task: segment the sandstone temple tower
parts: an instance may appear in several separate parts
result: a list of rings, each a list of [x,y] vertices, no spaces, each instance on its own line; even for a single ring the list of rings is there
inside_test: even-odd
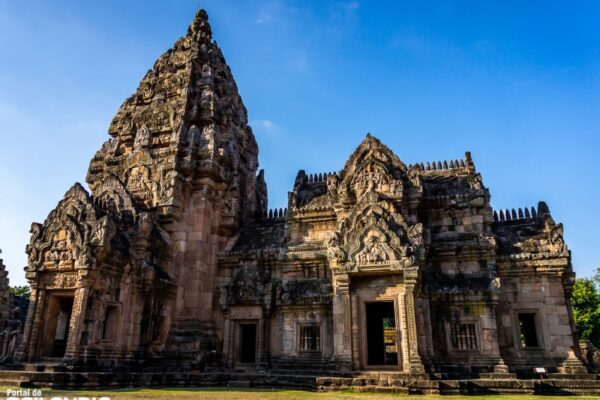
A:
[[[489,193],[468,151],[463,160],[407,164],[369,133],[338,173],[297,174],[286,210],[267,210],[267,191],[263,171],[258,172],[258,147],[229,67],[212,37],[205,11],[199,11],[184,37],[159,58],[141,82],[136,92],[124,102],[109,126],[110,137],[92,159],[86,179],[91,193],[76,183],[42,224],[32,224],[26,276],[32,287],[31,304],[18,357],[24,362],[53,359],[74,370],[142,368],[214,369],[344,371],[387,370],[421,378],[436,373],[517,373],[541,365],[555,372],[584,372],[568,298],[574,278],[561,224],[554,222],[547,206],[493,212]]]
[[[161,56],[143,79],[135,93],[124,102],[109,127],[110,137],[91,160],[87,178],[91,194],[78,184],[72,187],[43,224],[33,224],[31,242],[27,250],[30,262],[27,273],[33,292],[22,354],[24,361],[44,357],[62,357],[70,362],[88,361],[111,364],[155,357],[189,358],[192,363],[215,346],[216,328],[221,318],[215,303],[218,254],[237,233],[244,222],[266,210],[266,189],[262,174],[256,175],[258,148],[234,80],[219,48],[212,40],[206,12],[200,11],[190,26],[187,35],[176,42],[173,48]]]

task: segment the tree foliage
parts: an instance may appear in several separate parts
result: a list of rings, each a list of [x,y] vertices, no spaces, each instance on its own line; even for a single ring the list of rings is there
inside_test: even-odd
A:
[[[30,287],[28,286],[16,286],[14,287],[10,287],[9,289],[9,293],[14,294],[12,295],[17,296],[29,299],[31,294]]]
[[[591,341],[595,346],[600,346],[600,268],[598,268],[594,278],[581,278],[576,280],[571,297],[571,301],[575,323],[576,324],[580,339]]]

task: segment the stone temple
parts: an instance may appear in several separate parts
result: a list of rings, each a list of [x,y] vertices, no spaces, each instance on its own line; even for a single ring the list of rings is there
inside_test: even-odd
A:
[[[166,371],[184,382],[268,382],[275,384],[277,375],[291,387],[310,377],[323,390],[359,385],[401,386],[407,382],[433,390],[447,377],[516,382],[540,366],[550,374],[582,379],[589,375],[581,355],[568,299],[574,277],[562,225],[554,221],[545,202],[535,207],[495,212],[490,205],[490,194],[468,151],[461,160],[407,164],[369,133],[339,172],[308,174],[300,170],[290,191],[287,210],[268,210],[264,171],[258,171],[258,147],[230,69],[212,36],[206,13],[200,10],[187,31],[147,72],[135,93],[123,103],[107,130],[110,136],[91,161],[86,179],[90,192],[77,182],[42,223],[32,223],[26,273],[32,292],[23,338],[15,359],[44,371],[43,363],[54,363],[53,372],[108,371],[132,374],[136,371]]]

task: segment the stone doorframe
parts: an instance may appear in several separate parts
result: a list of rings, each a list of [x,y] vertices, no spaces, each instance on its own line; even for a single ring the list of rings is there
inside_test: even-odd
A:
[[[268,319],[266,319],[263,311],[260,306],[232,306],[225,315],[224,324],[223,357],[225,363],[228,367],[232,367],[240,366],[246,368],[258,368],[266,351],[268,356]],[[253,364],[240,364],[239,360],[240,328],[240,324],[257,324],[256,362]]]
[[[406,371],[403,367],[409,363],[409,356],[403,357],[408,354],[408,344],[407,335],[401,333],[406,331],[406,320],[403,316],[405,308],[403,296],[382,296],[375,299],[371,298],[364,298],[352,293],[352,332],[358,333],[353,336],[353,358],[352,362],[354,370],[371,369],[382,369],[399,370]],[[366,305],[370,303],[378,303],[380,302],[392,302],[394,307],[394,315],[396,326],[396,339],[398,354],[398,365],[394,366],[390,365],[368,365],[368,358],[367,322]]]
[[[333,274],[334,295],[333,300],[333,322],[334,360],[342,370],[359,370],[367,365],[363,359],[365,352],[360,350],[364,344],[361,335],[360,319],[359,310],[365,300],[351,295],[350,290],[351,276],[349,272],[338,269]],[[395,274],[402,274],[404,281],[404,295],[394,299],[399,328],[406,333],[401,335],[400,346],[402,361],[402,371],[409,373],[424,373],[425,369],[418,351],[414,293],[418,275],[418,267],[415,266],[398,271],[386,271]]]
[[[56,290],[40,289],[33,286],[31,297],[33,299],[27,314],[32,313],[33,318],[27,318],[31,323],[26,325],[24,334],[23,347],[18,357],[23,361],[34,361],[40,358],[42,335],[46,335],[45,329],[47,308],[52,296],[73,296],[73,303],[69,325],[69,330],[64,358],[72,356],[77,350],[79,345],[78,339],[81,335],[81,330],[83,326],[84,312],[87,302],[87,296],[89,289],[85,288],[81,288],[61,290]],[[24,340],[29,337],[31,340]]]

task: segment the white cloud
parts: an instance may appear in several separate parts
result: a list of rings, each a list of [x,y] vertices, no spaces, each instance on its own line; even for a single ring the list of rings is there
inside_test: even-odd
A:
[[[276,2],[265,2],[258,11],[258,17],[256,21],[257,24],[262,24],[270,22],[274,19],[274,15],[278,15],[282,12],[280,11],[281,6]]]
[[[262,24],[268,22],[272,20],[272,16],[269,14],[265,14],[256,20],[257,25],[258,24]]]
[[[261,131],[261,130],[266,132],[273,133],[277,132],[280,128],[277,124],[272,121],[268,119],[262,119],[260,120],[256,120],[251,122],[251,126],[252,126],[257,130]]]

